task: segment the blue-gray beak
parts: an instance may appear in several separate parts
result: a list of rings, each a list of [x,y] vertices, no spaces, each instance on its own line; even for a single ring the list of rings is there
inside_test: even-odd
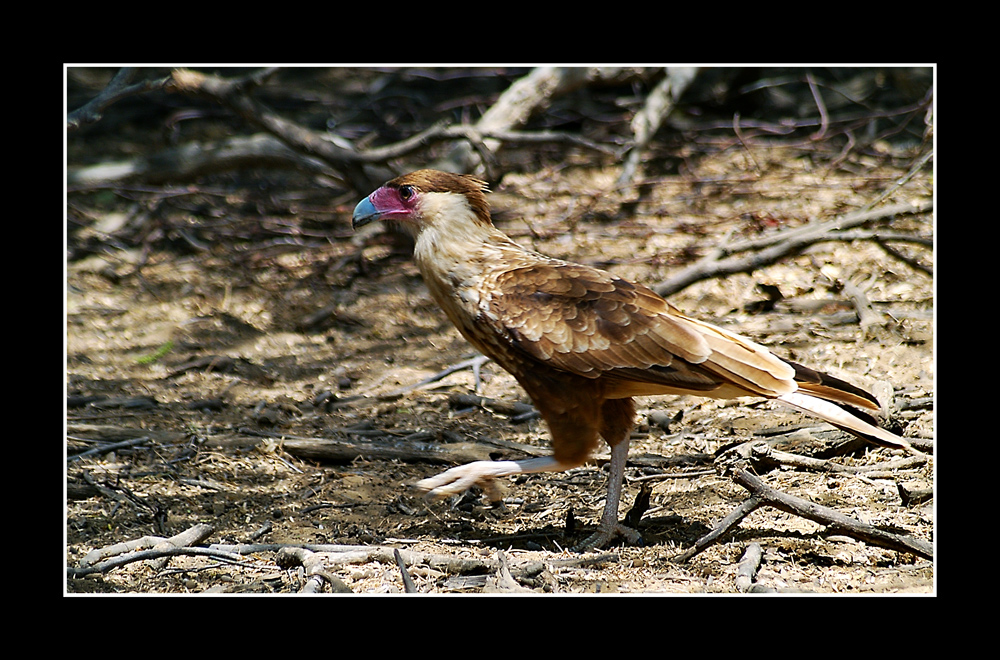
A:
[[[367,196],[358,203],[354,210],[352,218],[352,227],[356,229],[369,223],[380,219],[381,215]]]

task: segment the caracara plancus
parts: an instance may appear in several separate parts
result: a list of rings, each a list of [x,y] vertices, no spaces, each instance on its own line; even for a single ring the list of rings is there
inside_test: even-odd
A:
[[[889,447],[908,448],[908,442],[875,425],[872,418],[849,407],[879,410],[874,396],[841,380],[780,358],[752,340],[686,316],[650,289],[595,268],[551,258],[523,248],[492,225],[485,183],[473,177],[423,169],[391,180],[361,201],[353,212],[354,228],[379,220],[394,222],[415,239],[414,259],[434,300],[467,341],[511,374],[525,390],[549,428],[553,455],[516,461],[476,461],[420,481],[416,486],[433,496],[456,494],[498,477],[533,472],[566,470],[584,463],[603,437],[612,450],[606,503],[598,531],[580,546],[600,547],[620,535],[632,543],[641,541],[637,531],[618,522],[618,506],[636,408],[632,397],[639,395],[684,394],[721,398],[752,396],[778,400],[813,414],[868,441]]]

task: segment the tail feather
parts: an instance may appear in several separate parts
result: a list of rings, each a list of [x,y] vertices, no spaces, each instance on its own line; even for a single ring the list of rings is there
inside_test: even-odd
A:
[[[840,428],[874,444],[906,450],[912,453],[920,453],[904,439],[876,425],[874,419],[864,413],[846,408],[827,400],[803,391],[799,391],[776,397],[776,399],[805,412],[815,415]]]
[[[847,382],[820,371],[786,360],[788,364],[794,368],[796,382],[801,390],[813,395],[833,402],[844,403],[861,408],[876,410],[880,408],[878,400],[868,392]]]

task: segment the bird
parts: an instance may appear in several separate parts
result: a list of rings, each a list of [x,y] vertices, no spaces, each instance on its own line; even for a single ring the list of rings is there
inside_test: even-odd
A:
[[[750,396],[776,400],[816,416],[876,445],[910,450],[908,441],[882,428],[867,411],[881,409],[874,395],[841,379],[782,358],[752,340],[687,315],[647,287],[593,267],[546,256],[520,246],[492,224],[487,183],[474,176],[424,169],[394,177],[359,202],[351,215],[354,230],[377,220],[392,224],[413,238],[413,259],[434,301],[468,343],[512,375],[530,398],[549,430],[552,454],[520,460],[474,461],[419,481],[414,485],[432,499],[459,494],[478,484],[488,493],[496,492],[494,479],[520,474],[567,470],[584,464],[604,439],[611,456],[605,505],[597,530],[576,547],[577,551],[603,547],[620,538],[630,544],[642,544],[641,534],[617,519],[632,429],[636,418],[635,396],[684,394],[726,399]]]

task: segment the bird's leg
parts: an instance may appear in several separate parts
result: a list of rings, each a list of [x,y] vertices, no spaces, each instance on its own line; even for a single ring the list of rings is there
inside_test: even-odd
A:
[[[494,489],[492,483],[493,478],[519,474],[549,471],[563,471],[578,465],[563,463],[550,456],[514,461],[477,461],[450,469],[433,477],[423,479],[416,484],[416,488],[425,491],[429,497],[439,498],[464,492],[474,485],[481,485],[489,492]]]
[[[618,536],[624,537],[629,544],[638,545],[642,543],[642,538],[638,531],[623,524],[618,520],[618,512],[629,447],[629,441],[627,437],[611,448],[611,457],[607,495],[604,509],[598,530],[572,549],[579,552],[604,546],[612,541]]]
[[[605,400],[601,406],[600,434],[611,448],[611,458],[608,481],[608,488],[604,511],[597,531],[573,549],[579,551],[605,546],[619,536],[623,536],[629,544],[641,544],[642,538],[637,531],[619,522],[618,512],[629,448],[631,430],[633,426],[636,412],[633,398]]]

